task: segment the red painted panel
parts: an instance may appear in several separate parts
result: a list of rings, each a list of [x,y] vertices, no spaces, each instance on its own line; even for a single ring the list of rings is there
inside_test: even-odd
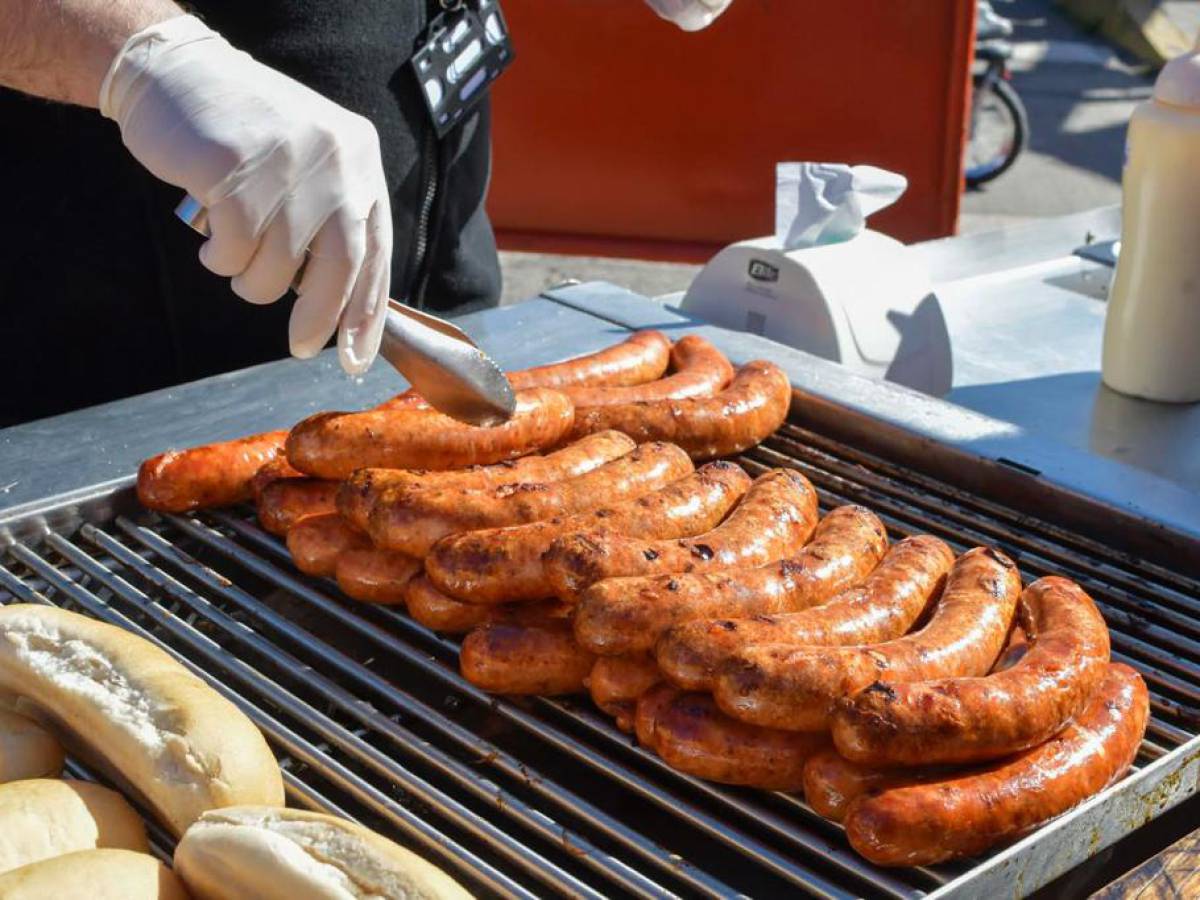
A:
[[[957,222],[974,1],[964,0],[735,0],[729,12],[706,31],[688,34],[657,18],[639,0],[506,0],[505,8],[516,47],[516,62],[494,88],[494,177],[488,206],[504,247],[678,259],[702,259],[732,240],[768,233],[773,229],[774,163],[783,159],[873,163],[908,175],[911,187],[899,203],[871,220],[874,226],[907,242],[951,234]]]

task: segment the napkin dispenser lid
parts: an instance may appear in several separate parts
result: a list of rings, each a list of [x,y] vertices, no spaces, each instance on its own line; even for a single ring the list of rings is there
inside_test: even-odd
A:
[[[680,303],[684,313],[727,328],[754,333],[844,365],[860,373],[906,385],[927,394],[942,396],[951,388],[952,366],[948,332],[926,272],[899,241],[867,228],[847,241],[786,251],[775,236],[737,242],[722,249],[697,275]]]

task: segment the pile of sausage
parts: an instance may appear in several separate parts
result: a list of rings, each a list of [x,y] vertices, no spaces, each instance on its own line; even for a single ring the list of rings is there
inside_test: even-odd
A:
[[[283,536],[300,570],[334,578],[350,598],[405,606],[415,620],[442,633],[463,634],[460,668],[470,682],[496,693],[551,695],[589,691],[596,704],[671,766],[694,776],[731,784],[803,793],[817,812],[844,823],[852,846],[877,865],[922,865],[980,852],[1067,810],[1125,773],[1135,756],[1149,715],[1147,689],[1133,669],[1109,662],[1108,630],[1090,598],[1070,580],[1047,576],[1023,588],[1015,564],[994,549],[976,548],[958,557],[938,538],[920,534],[890,545],[884,524],[866,508],[843,505],[820,518],[815,488],[797,471],[777,468],[753,478],[725,458],[768,437],[786,418],[791,392],[785,374],[769,362],[752,362],[735,371],[716,349],[695,335],[671,344],[658,332],[643,332],[589,357],[509,374],[520,402],[513,420],[490,430],[447,420],[409,392],[364,413],[319,413],[291,429],[153,458],[139,471],[139,497],[151,508],[178,511],[255,499],[263,527]]]

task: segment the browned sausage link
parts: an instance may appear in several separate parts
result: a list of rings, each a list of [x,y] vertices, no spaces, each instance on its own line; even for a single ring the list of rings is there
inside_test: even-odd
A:
[[[584,691],[584,682],[594,663],[594,656],[576,645],[568,620],[533,625],[489,624],[476,628],[463,640],[460,653],[460,669],[463,676],[474,685],[490,692],[507,694],[556,695]]]
[[[624,731],[632,731],[634,715],[638,698],[662,680],[656,662],[647,654],[635,654],[626,656],[601,657],[596,660],[587,680],[587,686],[593,701],[602,711],[616,719],[617,726]]]
[[[802,788],[804,764],[813,753],[828,744],[825,735],[806,734],[758,727],[735,720],[720,711],[709,695],[698,693],[684,693],[675,697],[658,712],[654,727],[653,748],[668,765],[679,771],[708,780],[769,790],[794,791]]]
[[[576,478],[550,483],[507,485],[488,491],[475,491],[458,488],[410,490],[396,487],[377,500],[369,518],[369,533],[378,546],[423,558],[438,539],[456,532],[526,523],[579,512],[607,503],[636,498],[660,488],[693,470],[691,461],[683,451],[670,444],[655,443],[639,446],[634,451]]]
[[[509,371],[506,375],[514,390],[526,390],[536,387],[561,389],[573,386],[636,385],[653,381],[662,375],[669,363],[670,341],[659,331],[642,331],[634,334],[625,341],[594,353],[530,369]],[[429,406],[412,388],[382,406]]]
[[[284,535],[293,526],[304,519],[316,515],[328,515],[336,512],[335,500],[339,486],[337,482],[302,477],[278,479],[265,487],[258,499],[257,512],[259,522],[266,531],[278,535]]]
[[[870,689],[840,702],[831,719],[832,738],[840,754],[853,761],[879,766],[910,766],[931,763],[967,763],[996,759],[1042,743],[1078,714],[1103,676],[1109,657],[1109,632],[1092,599],[1079,586],[1063,578],[1047,577],[1034,582],[1021,597],[1030,631],[1034,636],[1032,648],[1020,662],[1003,672],[980,677],[945,678],[891,685],[879,690]]]
[[[703,573],[606,579],[593,585],[582,593],[575,615],[576,634],[582,645],[599,654],[608,655],[651,650],[665,629],[681,622],[725,616],[739,617],[800,609],[820,603],[840,590],[863,579],[876,566],[887,548],[886,528],[872,512],[856,505],[835,509],[818,524],[810,544],[793,558],[764,567]]]
[[[250,491],[253,498],[257,503],[263,490],[269,485],[281,480],[307,478],[304,474],[293,468],[287,461],[285,456],[281,453],[261,466],[250,481]]]
[[[847,835],[854,849],[873,863],[886,866],[929,865],[956,858],[975,855],[1000,842],[1009,840],[1081,803],[1122,776],[1134,760],[1145,731],[1149,710],[1149,696],[1144,682],[1136,670],[1121,664],[1109,664],[1104,678],[1075,722],[1046,742],[1005,761],[938,780],[889,788],[874,796],[863,797],[851,804],[845,819]]]
[[[496,622],[535,623],[548,619],[565,618],[570,610],[555,601],[501,605],[485,605],[463,602],[447,596],[434,587],[424,575],[419,575],[409,581],[406,588],[404,600],[411,618],[432,630],[448,634],[464,634],[481,625]]]
[[[644,692],[637,702],[634,717],[634,729],[639,745],[650,750],[654,749],[658,716],[665,711],[676,697],[681,696],[683,692],[666,682],[662,682]]]
[[[283,454],[287,431],[274,431],[232,440],[204,445],[180,451],[170,451],[146,460],[139,467],[137,490],[140,502],[149,508],[172,512],[180,512],[205,507],[224,506],[257,497],[265,485],[278,478],[295,477],[302,474],[288,464]],[[381,403],[380,409],[409,404],[402,395]]]
[[[605,578],[641,575],[671,574],[723,568],[759,566],[799,551],[812,534],[818,519],[817,493],[809,481],[796,470],[776,469],[759,476],[734,512],[716,528],[695,537],[675,540],[649,539],[629,535],[609,526],[604,532],[583,532],[560,537],[549,549],[543,561],[547,577],[556,596],[571,601],[585,588]]]
[[[786,419],[791,397],[791,387],[786,373],[773,363],[761,360],[748,363],[739,370],[727,389],[709,398],[653,401],[597,407],[579,410],[572,433],[576,436],[609,429],[622,431],[639,441],[664,440],[679,444],[697,461],[731,455],[758,444],[776,430]]]
[[[806,802],[821,816],[835,822],[841,822],[850,804],[859,797],[882,788],[898,784],[912,783],[914,776],[913,772],[891,771],[856,764],[842,758],[834,749],[824,749],[809,758],[804,767],[803,776],[803,789]]]
[[[565,388],[576,386],[626,386],[643,384],[661,378],[670,361],[670,341],[659,331],[646,330],[634,333],[625,341],[592,354],[542,366],[509,373],[508,377],[516,391],[534,387]]]
[[[404,555],[371,547],[344,551],[336,561],[335,576],[340,588],[347,596],[360,601],[378,604],[395,605],[404,603],[408,583],[422,570],[420,561]]]
[[[886,641],[903,636],[941,591],[946,575],[954,561],[954,554],[944,542],[926,534],[904,539],[889,549],[876,569],[859,585],[846,589],[822,605],[797,612],[732,619],[708,619],[680,624],[666,632],[656,646],[656,655],[663,674],[676,685],[689,690],[710,690],[715,676],[737,651],[756,644],[848,645]]]
[[[919,773],[912,769],[888,769],[854,763],[844,758],[831,748],[815,754],[805,765],[804,778],[804,797],[817,813],[833,821],[841,822],[850,803],[860,796],[899,784],[911,784],[944,777],[947,768],[938,766],[922,767]],[[1019,662],[1028,647],[1026,635],[1021,625],[1014,625],[1005,648],[993,667],[992,672],[1000,672]]]
[[[574,516],[558,517],[523,525],[453,534],[437,542],[426,559],[426,568],[431,580],[447,593],[479,604],[544,598],[553,594],[543,566],[543,554],[557,537],[578,530],[600,527],[637,535],[680,535],[700,533],[718,523],[749,486],[750,478],[732,462],[712,462],[654,492],[611,506],[603,506]]]
[[[370,547],[369,539],[335,513],[310,517],[294,525],[287,533],[287,546],[297,568],[304,573],[317,576],[331,576],[335,574],[337,558],[344,552],[355,549],[365,549]]]
[[[827,729],[834,701],[866,689],[887,694],[895,683],[986,673],[997,658],[1007,637],[1022,585],[1015,564],[995,549],[975,548],[958,559],[950,571],[943,593],[928,624],[921,630],[890,642],[844,647],[797,647],[793,645],[755,645],[738,652],[715,679],[713,693],[722,710],[752,724],[804,731]]]
[[[337,498],[338,512],[364,531],[368,528],[370,511],[377,499],[389,488],[405,485],[415,488],[458,488],[482,490],[510,484],[552,482],[581,475],[632,451],[636,445],[632,439],[620,432],[608,431],[588,436],[544,456],[534,455],[486,466],[476,466],[464,470],[431,472],[426,470],[369,468],[356,471],[342,485]]]
[[[368,467],[457,469],[472,465],[494,463],[518,457],[561,442],[573,422],[573,405],[565,395],[549,389],[536,388],[518,393],[516,409],[510,420],[491,428],[467,425],[430,409],[404,408],[351,413],[329,412],[316,414],[295,425],[286,439],[287,460],[297,469],[315,477],[340,480],[349,477],[355,470]]]
[[[598,387],[584,386],[563,388],[578,409],[615,404],[712,396],[727,386],[734,374],[732,365],[720,351],[705,339],[694,335],[687,335],[673,345],[670,353],[672,374],[659,380],[634,386],[620,387]]]
[[[207,507],[228,505],[250,499],[252,495],[251,481],[258,470],[281,453],[287,432],[274,431],[225,442],[215,443],[180,451],[168,451],[143,461],[138,470],[137,491],[139,501],[148,508],[168,512],[180,512]]]

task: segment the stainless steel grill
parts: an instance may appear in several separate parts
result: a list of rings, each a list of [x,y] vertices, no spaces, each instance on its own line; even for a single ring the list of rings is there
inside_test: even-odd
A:
[[[1200,746],[1200,582],[1014,510],[794,424],[741,460],[753,474],[774,465],[797,466],[819,487],[824,507],[860,502],[882,515],[895,538],[918,532],[936,533],[960,549],[976,544],[996,545],[1017,558],[1028,580],[1052,572],[1075,578],[1097,599],[1112,629],[1114,656],[1139,668],[1150,685],[1154,714],[1134,775],[1092,802],[990,858],[928,869],[882,870],[856,857],[838,828],[817,817],[798,798],[715,786],[672,772],[591,708],[585,700],[512,700],[485,695],[458,677],[456,641],[438,637],[396,610],[346,602],[332,584],[296,573],[281,542],[256,528],[250,510],[159,517],[137,510],[125,485],[44,509],[8,526],[15,538],[0,569],[0,602],[25,601],[66,606],[124,626],[168,648],[260,724],[283,762],[290,803],[353,817],[423,852],[481,892],[502,896],[767,896],[791,890],[818,897],[986,896],[1032,890],[1196,790]],[[160,832],[154,837],[161,854],[169,852],[170,838]]]

